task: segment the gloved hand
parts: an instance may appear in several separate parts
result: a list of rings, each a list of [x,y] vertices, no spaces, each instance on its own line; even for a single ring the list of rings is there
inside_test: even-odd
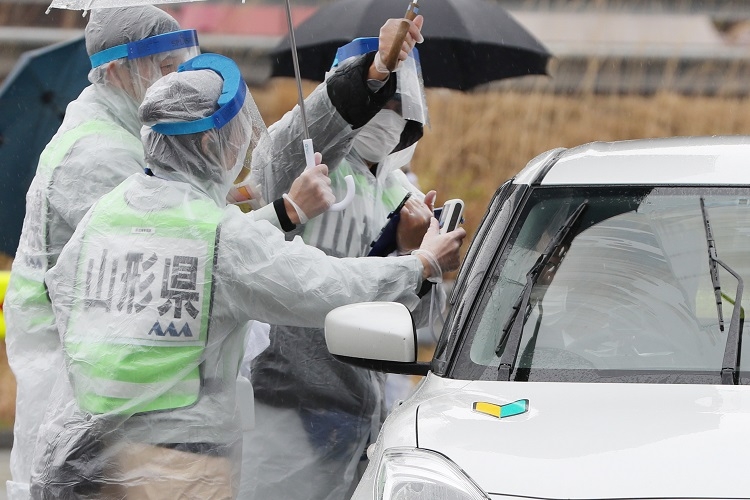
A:
[[[249,204],[255,209],[259,208],[262,204],[262,196],[258,185],[254,185],[248,180],[244,180],[244,181],[234,184],[227,195],[226,199],[228,203],[238,205]]]
[[[304,223],[329,209],[335,201],[335,197],[332,191],[330,178],[328,176],[328,167],[321,163],[322,159],[321,153],[315,153],[315,160],[316,166],[302,173],[293,183],[288,194],[284,195],[285,206],[290,219],[295,224]]]
[[[405,19],[388,19],[380,30],[378,51],[369,72],[368,77],[372,79],[385,80],[390,73],[385,64],[385,60],[390,52],[402,21],[408,22],[410,26],[402,45],[401,50],[398,56],[398,62],[396,69],[402,64],[416,43],[422,43],[424,39],[420,32],[425,18],[421,15],[417,15],[413,21]]]
[[[442,273],[458,269],[460,261],[459,249],[466,235],[465,230],[461,227],[457,228],[449,233],[439,234],[439,225],[437,220],[433,217],[430,222],[430,226],[419,248],[411,253],[417,255],[424,265],[423,278],[433,282],[442,282]]]
[[[425,234],[429,227],[430,221],[433,216],[434,203],[436,196],[436,191],[432,190],[425,195],[424,201],[420,201],[413,196],[409,198],[400,212],[400,220],[397,229],[396,237],[398,250],[400,254],[406,254],[419,247]]]

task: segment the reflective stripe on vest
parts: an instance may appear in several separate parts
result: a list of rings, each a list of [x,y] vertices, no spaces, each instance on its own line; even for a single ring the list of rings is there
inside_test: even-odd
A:
[[[333,190],[338,199],[345,189],[345,184],[343,180],[346,175],[352,175],[355,182],[355,199],[348,209],[340,212],[327,212],[313,219],[306,224],[302,236],[305,243],[316,247],[331,255],[339,257],[357,257],[366,255],[369,245],[386,223],[386,217],[402,200],[408,191],[399,183],[389,178],[385,179],[386,186],[382,189],[381,181],[374,179],[372,175],[354,169],[345,159],[330,175]],[[382,219],[372,208],[381,203]]]
[[[129,146],[136,148],[142,148],[142,144],[139,138],[130,133],[123,128],[110,122],[99,120],[91,120],[82,123],[75,127],[64,132],[52,140],[45,148],[40,157],[38,169],[50,178],[53,171],[62,161],[76,142],[85,137],[98,134],[106,136],[111,139],[121,140],[124,143],[130,143]],[[97,151],[92,151],[93,155]]]
[[[210,200],[198,200],[173,208],[142,213],[126,205],[125,195],[131,183],[125,182],[97,202],[85,230],[77,268],[70,316],[64,342],[77,401],[81,408],[91,413],[130,414],[180,408],[196,404],[202,385],[200,368],[207,339],[212,295],[212,282],[219,223],[223,212]]]
[[[21,308],[43,306],[48,308],[53,323],[52,311],[44,282],[44,274],[50,266],[49,257],[49,206],[48,192],[53,173],[76,143],[87,136],[100,135],[129,145],[134,148],[142,148],[141,140],[121,127],[110,122],[98,120],[90,120],[62,133],[49,142],[41,154],[36,175],[43,179],[36,179],[30,188],[37,191],[28,193],[34,199],[26,205],[28,211],[24,224],[24,238],[21,243],[22,252],[21,261],[14,265],[11,283],[12,295],[18,297],[16,301]],[[49,318],[35,317],[34,323],[48,322]]]

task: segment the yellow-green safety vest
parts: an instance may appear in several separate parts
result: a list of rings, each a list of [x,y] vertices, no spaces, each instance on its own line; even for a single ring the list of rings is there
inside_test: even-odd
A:
[[[14,262],[12,279],[9,286],[14,296],[14,302],[24,309],[34,308],[33,315],[29,318],[29,326],[44,324],[52,324],[54,321],[44,281],[44,273],[50,268],[49,255],[49,210],[47,192],[54,172],[77,141],[92,135],[101,135],[111,139],[117,140],[134,148],[143,148],[140,140],[122,128],[108,121],[96,120],[88,120],[54,137],[45,148],[40,156],[36,175],[28,196],[35,198],[31,203],[24,222],[24,236],[19,247],[22,255],[16,256],[21,262]],[[49,310],[43,314],[39,307]]]
[[[352,174],[355,184],[355,200],[344,212],[327,212],[309,221],[305,226],[302,237],[305,242],[322,250],[330,255],[341,257],[355,257],[365,255],[369,250],[370,244],[387,222],[386,215],[398,206],[408,192],[400,183],[386,179],[387,185],[378,191],[380,180],[374,180],[371,174],[355,170],[345,159],[330,175],[334,192],[338,196],[345,192],[344,176]],[[379,196],[383,209],[381,214],[373,214],[368,206]],[[364,213],[358,212],[364,209]]]
[[[63,339],[76,399],[82,409],[94,414],[114,413],[127,415],[186,407],[197,403],[202,389],[201,365],[207,339],[212,298],[212,287],[220,220],[223,212],[211,200],[198,200],[172,208],[142,212],[128,205],[125,198],[130,183],[126,181],[96,203],[84,232],[81,252],[77,265],[71,312]]]

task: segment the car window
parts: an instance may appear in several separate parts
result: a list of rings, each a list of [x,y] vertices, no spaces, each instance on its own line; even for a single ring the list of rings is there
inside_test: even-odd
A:
[[[750,273],[750,190],[727,188],[535,188],[531,194],[481,296],[476,316],[468,329],[454,374],[491,379],[505,347],[501,341],[530,271],[549,241],[573,211],[585,202],[583,213],[563,245],[564,255],[557,265],[548,265],[533,285],[513,376],[513,380],[616,380],[718,383],[738,281],[723,269],[719,271],[725,327],[720,331],[715,294],[710,276],[706,228],[700,201],[703,197],[719,258],[743,277]],[[743,315],[750,298],[742,296]]]

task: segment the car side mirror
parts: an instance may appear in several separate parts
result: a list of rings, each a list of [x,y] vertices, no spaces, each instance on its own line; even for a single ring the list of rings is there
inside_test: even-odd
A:
[[[338,360],[357,366],[373,370],[392,373],[426,375],[429,370],[429,363],[421,363],[417,361],[417,336],[412,316],[408,309],[402,304],[390,302],[364,302],[339,307],[328,313],[325,320],[325,340],[330,353]]]

